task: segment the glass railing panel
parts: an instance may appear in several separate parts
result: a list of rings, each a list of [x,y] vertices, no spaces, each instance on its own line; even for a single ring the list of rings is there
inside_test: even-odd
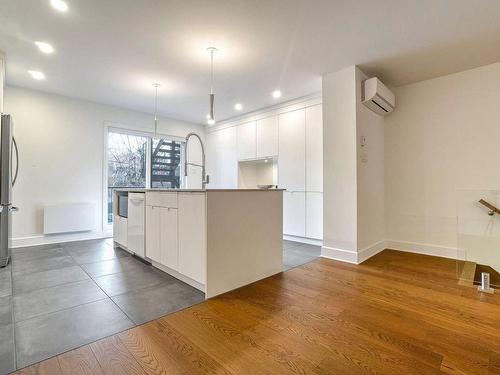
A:
[[[500,190],[460,190],[457,195],[458,199],[457,210],[457,242],[458,248],[464,255],[464,262],[457,261],[457,272],[466,284],[468,281],[477,284],[480,282],[481,272],[486,272],[490,273],[491,281],[496,287],[500,287],[500,240],[500,215],[478,201],[482,200],[495,207],[500,207]]]

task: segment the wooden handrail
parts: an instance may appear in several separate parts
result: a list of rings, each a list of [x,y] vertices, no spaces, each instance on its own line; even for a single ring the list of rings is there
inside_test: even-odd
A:
[[[500,209],[489,203],[483,199],[481,199],[480,198],[479,203],[483,205],[492,211],[492,212],[500,215]]]

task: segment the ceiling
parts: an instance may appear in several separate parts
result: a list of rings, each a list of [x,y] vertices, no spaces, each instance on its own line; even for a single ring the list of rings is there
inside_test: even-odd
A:
[[[242,102],[245,112],[276,104],[270,93],[278,87],[283,93],[281,102],[320,91],[322,74],[338,70],[349,65],[357,64],[369,74],[378,75],[389,85],[397,86],[500,61],[500,1],[496,0],[343,0],[66,0],[70,10],[64,14],[55,11],[48,0],[0,0],[0,47],[7,55],[7,84],[15,85],[152,113],[154,106],[153,82],[161,82],[159,110],[162,115],[193,122],[204,123],[208,108],[209,74],[209,56],[205,49],[212,45],[220,49],[215,58],[216,119],[221,120],[240,115],[232,108],[236,102]],[[56,50],[52,55],[42,55],[33,44],[36,40],[50,42]],[[46,80],[35,81],[27,73],[28,69],[44,71]]]

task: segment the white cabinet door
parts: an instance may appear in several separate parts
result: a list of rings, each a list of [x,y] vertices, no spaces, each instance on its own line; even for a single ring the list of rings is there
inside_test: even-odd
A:
[[[305,235],[305,192],[291,192],[285,191],[283,195],[283,234],[304,237]]]
[[[256,123],[257,122],[253,121],[237,126],[237,140],[238,158],[239,160],[246,159],[254,159],[256,156]]]
[[[323,192],[323,132],[322,109],[322,105],[316,105],[311,107],[306,108],[306,191],[317,192]]]
[[[179,193],[178,202],[179,266],[179,272],[202,284],[206,284],[206,216],[205,193]]]
[[[256,121],[256,141],[257,157],[260,158],[278,155],[278,135],[279,131],[278,124],[278,116],[273,116],[268,118]]]
[[[156,262],[161,263],[160,233],[160,207],[146,206],[146,257],[147,257]]]
[[[279,148],[278,165],[279,169],[278,174],[279,178],[278,182],[280,187],[293,191],[305,191],[305,109],[298,110],[279,115]]]
[[[127,247],[127,237],[128,227],[127,229],[128,222],[127,218],[123,218],[123,217],[117,215],[113,215],[113,240],[119,244],[125,247]]]
[[[178,226],[177,209],[173,208],[160,208],[160,254],[161,264],[162,264],[178,272]]]
[[[306,192],[306,237],[314,239],[323,239],[323,193],[317,192]]]
[[[238,188],[238,169],[236,139],[236,127],[230,127],[207,134],[207,172],[210,176],[210,182],[206,188]]]

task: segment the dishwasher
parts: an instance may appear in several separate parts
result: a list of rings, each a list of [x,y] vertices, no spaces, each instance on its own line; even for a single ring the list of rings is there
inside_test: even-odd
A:
[[[127,246],[128,250],[143,258],[145,257],[145,193],[129,193],[128,198],[128,233]]]

